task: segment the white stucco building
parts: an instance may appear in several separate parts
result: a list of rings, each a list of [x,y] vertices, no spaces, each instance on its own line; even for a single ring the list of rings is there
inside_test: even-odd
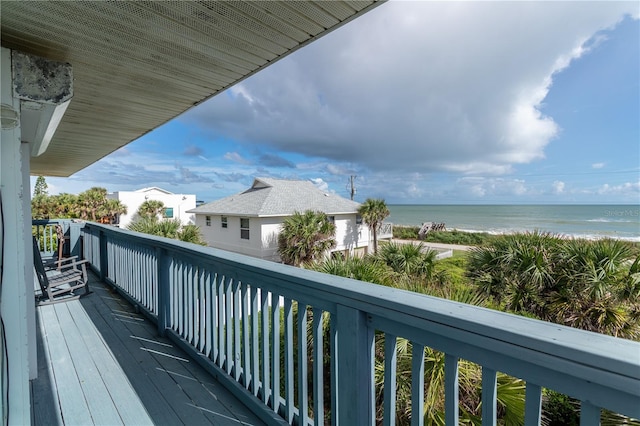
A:
[[[280,261],[277,251],[279,234],[283,220],[297,212],[309,210],[324,212],[335,223],[337,245],[331,252],[340,251],[351,255],[357,253],[366,253],[369,243],[369,230],[357,214],[360,204],[340,196],[322,191],[309,181],[286,180],[266,178],[256,178],[250,188],[243,192],[198,207],[188,212],[195,214],[196,225],[200,227],[204,238],[209,246],[274,261]]]
[[[183,225],[189,224],[193,224],[195,220],[195,215],[187,211],[196,207],[196,198],[195,194],[176,194],[157,187],[150,187],[132,191],[119,191],[108,194],[107,198],[120,200],[127,208],[127,214],[120,216],[118,225],[122,228],[126,227],[130,223],[136,218],[140,205],[146,201],[153,200],[161,201],[164,205],[165,209],[163,215],[166,218],[175,218],[180,220]]]

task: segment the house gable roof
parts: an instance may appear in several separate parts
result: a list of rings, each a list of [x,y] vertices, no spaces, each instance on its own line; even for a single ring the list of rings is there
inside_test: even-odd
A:
[[[327,193],[319,189],[311,181],[289,180],[266,178],[256,178],[250,188],[240,193],[208,203],[188,211],[189,213],[240,216],[268,217],[273,216],[289,216],[297,212],[302,212],[308,210],[319,211],[329,214],[341,214],[356,213],[361,204],[331,193]]]
[[[148,188],[143,188],[133,191],[134,192],[141,193],[158,192],[169,195],[173,195],[175,194],[171,192],[158,187],[146,187]]]

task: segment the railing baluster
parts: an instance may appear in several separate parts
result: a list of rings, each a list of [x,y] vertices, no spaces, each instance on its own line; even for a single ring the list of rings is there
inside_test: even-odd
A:
[[[323,364],[324,360],[323,337],[323,311],[317,308],[313,308],[313,399],[314,421],[316,425],[324,425],[324,403]]]
[[[297,322],[298,346],[298,400],[299,424],[306,425],[308,414],[308,401],[307,378],[307,314],[306,305],[302,304],[298,302]]]
[[[233,359],[234,369],[233,367],[234,375],[234,379],[239,382],[241,375],[241,321],[242,321],[240,308],[241,298],[241,283],[236,279],[233,284],[233,302],[234,306],[233,310],[234,338],[234,355]]]
[[[249,389],[252,378],[250,359],[251,350],[250,341],[250,321],[249,310],[250,312],[249,304],[250,302],[248,285],[244,282],[242,282],[242,315],[243,343],[242,347],[243,357],[243,367],[244,385],[245,389]]]
[[[599,426],[601,417],[601,412],[600,408],[594,405],[587,401],[581,401],[580,418],[580,426]]]
[[[171,310],[170,277],[170,262],[167,256],[166,250],[160,248],[156,249],[157,263],[159,269],[157,274],[158,278],[157,284],[158,290],[158,331],[161,336],[165,335],[166,328],[170,327],[169,320],[170,322]]]
[[[180,309],[180,283],[178,280],[178,272],[179,266],[176,260],[173,258],[171,265],[171,282],[172,296],[171,300],[172,304],[171,315],[171,326],[174,331],[178,332]]]
[[[336,324],[335,315],[330,314],[330,360],[331,394],[331,422],[332,426],[337,426],[338,424],[339,413],[338,406],[338,336]]]
[[[226,277],[225,282],[225,328],[224,326],[226,343],[226,369],[227,374],[231,374],[234,359],[233,350],[233,315],[232,308],[233,304],[232,287],[233,279],[230,277]]]
[[[210,289],[211,289],[210,303],[211,317],[211,326],[212,350],[210,359],[215,363],[217,363],[219,353],[218,336],[218,288],[218,284],[219,276],[217,272],[212,272],[211,277]]]
[[[206,273],[205,269],[202,267],[200,267],[198,273],[198,284],[199,328],[198,327],[199,343],[198,348],[201,353],[205,353],[206,342],[207,336],[207,330],[208,330],[206,318],[206,302],[207,300],[205,279]]]
[[[261,359],[262,375],[262,397],[263,403],[268,404],[270,389],[270,384],[271,380],[270,375],[269,339],[270,322],[269,317],[270,310],[269,305],[269,293],[263,289],[261,291],[261,337],[260,341],[262,345],[262,355]]]
[[[385,338],[384,353],[384,400],[383,407],[384,419],[383,423],[387,426],[395,426],[396,408],[396,382],[397,360],[397,339],[395,335],[386,332]]]
[[[496,426],[497,416],[496,417],[497,409],[497,371],[482,366],[482,425]]]
[[[457,426],[459,423],[459,404],[458,367],[458,357],[450,354],[445,354],[445,419],[446,425],[453,425]]]
[[[224,292],[224,285],[226,280],[226,276],[222,274],[218,274],[218,279],[216,283],[217,293],[218,330],[218,366],[224,369],[226,352],[225,347],[225,332],[226,328],[225,319]]]
[[[194,322],[195,306],[194,301],[195,297],[194,293],[194,289],[193,274],[194,276],[193,267],[191,264],[186,264],[184,270],[184,276],[185,280],[186,290],[187,304],[186,302],[187,310],[186,308],[187,327],[185,339],[193,345],[195,335],[194,334]]]
[[[276,413],[279,413],[280,399],[280,308],[279,303],[280,297],[278,294],[272,293],[271,314],[272,319],[271,342],[272,351],[271,366],[271,391],[272,395],[271,400],[271,406]]]
[[[183,267],[182,261],[176,260],[175,275],[175,280],[177,291],[177,296],[176,303],[177,313],[176,317],[177,321],[177,331],[180,336],[184,336],[184,284],[183,275],[182,271]]]
[[[251,287],[251,346],[252,350],[251,354],[252,368],[252,392],[254,396],[258,396],[260,386],[259,385],[260,376],[259,369],[259,328],[258,324],[259,310],[259,290],[255,287]]]
[[[293,304],[291,299],[285,297],[284,302],[284,341],[285,345],[284,362],[285,367],[284,371],[285,377],[285,395],[286,407],[285,418],[289,424],[293,424],[294,408],[294,371],[293,348]]]
[[[411,426],[424,426],[424,421],[423,409],[424,403],[424,369],[425,353],[424,346],[418,343],[412,342],[412,382],[411,413]]]
[[[204,354],[211,359],[213,334],[215,333],[215,329],[213,315],[215,303],[212,299],[212,292],[211,288],[212,284],[212,276],[211,271],[207,269],[204,276],[204,304],[203,309],[204,319],[205,339]]]
[[[541,419],[541,386],[528,382],[526,383],[525,400],[525,426],[539,426]]]

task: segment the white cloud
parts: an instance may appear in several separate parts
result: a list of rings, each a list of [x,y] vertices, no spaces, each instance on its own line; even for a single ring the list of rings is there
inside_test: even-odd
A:
[[[640,202],[640,185],[640,181],[636,182],[626,182],[622,184],[618,185],[614,185],[604,184],[597,190],[597,194],[606,196],[619,195],[634,197],[637,202]]]
[[[225,159],[233,162],[246,165],[251,164],[251,161],[241,156],[239,153],[235,152],[226,152],[224,156]]]
[[[528,188],[525,181],[520,179],[489,178],[479,177],[467,177],[458,179],[456,184],[457,190],[461,193],[472,197],[483,198],[488,196],[495,197],[517,197],[529,194],[530,195],[534,193],[530,188]]]
[[[600,163],[596,163],[592,164],[592,168],[595,169],[601,169],[605,167],[605,163],[601,162]]]
[[[554,181],[552,185],[553,189],[553,192],[556,194],[562,194],[564,191],[565,187],[565,183],[561,181]]]
[[[327,182],[326,182],[321,178],[312,178],[314,179],[310,179],[312,183],[314,183],[315,186],[322,191],[329,192],[329,186]]]
[[[227,95],[218,96],[182,117],[223,136],[249,143],[336,161],[361,164],[368,169],[429,172],[442,171],[471,174],[505,174],[512,171],[514,165],[528,163],[544,158],[546,146],[559,134],[558,124],[540,112],[542,103],[553,83],[553,77],[594,46],[586,43],[597,31],[615,24],[625,12],[637,13],[632,3],[581,2],[389,2],[233,88]]]

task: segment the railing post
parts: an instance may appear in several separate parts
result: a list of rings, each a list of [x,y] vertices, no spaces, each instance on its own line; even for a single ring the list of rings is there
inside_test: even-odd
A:
[[[335,424],[350,425],[373,425],[375,420],[374,387],[374,330],[369,326],[366,314],[361,311],[341,305],[337,305],[337,329],[338,339],[337,357],[338,379],[337,387],[331,390],[338,393],[337,410],[337,418]]]
[[[166,329],[170,326],[169,322],[170,314],[170,261],[166,249],[156,248],[157,270],[157,275],[158,279],[157,284],[158,310],[157,326],[159,335],[164,337]]]
[[[98,234],[99,242],[99,250],[100,276],[100,280],[104,282],[108,274],[108,265],[107,242],[107,238],[105,233],[101,229]]]
[[[80,258],[82,254],[81,252],[80,237],[81,229],[83,225],[78,223],[70,223],[69,228],[69,238],[70,256],[77,256]]]

